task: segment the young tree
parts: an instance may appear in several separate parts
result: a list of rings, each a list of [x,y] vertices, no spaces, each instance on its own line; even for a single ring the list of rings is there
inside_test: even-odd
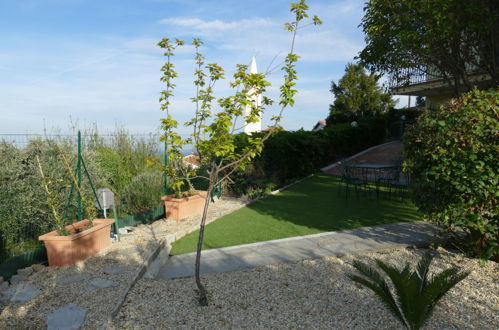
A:
[[[230,85],[235,91],[232,96],[217,98],[212,94],[216,82],[224,78],[224,69],[215,63],[205,63],[205,58],[200,52],[201,40],[194,38],[196,69],[194,83],[198,92],[192,100],[195,106],[194,118],[184,124],[192,129],[191,137],[183,140],[176,131],[178,123],[171,115],[170,102],[175,86],[173,80],[178,76],[171,61],[177,47],[184,45],[184,41],[177,39],[173,41],[165,37],[157,44],[165,50],[166,62],[162,68],[163,74],[161,80],[167,85],[160,97],[161,107],[166,113],[166,118],[162,119],[162,126],[165,132],[165,140],[168,145],[168,153],[170,164],[179,163],[182,157],[181,148],[187,144],[193,144],[199,155],[202,164],[206,164],[209,169],[203,176],[209,183],[201,220],[195,267],[195,278],[199,293],[199,304],[205,307],[208,303],[207,292],[200,279],[200,263],[205,223],[212,190],[239,169],[243,169],[252,159],[260,153],[266,140],[280,128],[280,122],[285,108],[294,106],[294,97],[297,92],[295,85],[297,74],[295,67],[299,56],[294,53],[297,31],[307,25],[322,23],[318,17],[314,16],[311,23],[303,24],[303,20],[308,17],[308,6],[304,0],[291,4],[291,11],[294,16],[294,22],[285,23],[285,29],[292,33],[291,48],[285,59],[282,69],[284,73],[284,80],[280,88],[279,109],[277,115],[272,117],[273,124],[263,136],[259,135],[248,139],[250,145],[242,150],[236,150],[234,142],[234,134],[242,129],[245,125],[258,121],[264,111],[275,102],[264,94],[270,85],[266,78],[266,74],[258,73],[248,73],[247,65],[238,65]],[[180,188],[182,180],[186,178],[186,173],[177,174],[178,167],[170,166],[168,172],[171,177],[176,189]],[[261,104],[256,103],[253,96],[259,94],[263,96]],[[212,105],[215,100],[218,104],[219,110],[214,114]],[[242,113],[246,107],[251,107],[250,114],[245,117]],[[243,122],[238,125],[238,120]]]
[[[327,120],[328,123],[337,121],[358,119],[358,118],[382,113],[395,106],[396,101],[392,99],[391,95],[384,91],[383,87],[378,84],[378,77],[373,74],[367,74],[362,65],[350,63],[346,66],[344,75],[339,81],[337,85],[333,80],[330,91],[335,95],[334,104],[330,105],[330,114]]]
[[[366,46],[359,54],[361,61],[370,70],[389,74],[400,83],[408,83],[410,76],[414,74],[429,75],[443,79],[453,88],[455,96],[472,87],[475,83],[469,79],[469,72],[487,73],[491,76],[490,87],[496,87],[499,82],[499,2],[495,0],[472,0],[468,1],[456,0],[370,0],[364,8],[365,13],[361,25],[365,33]]]

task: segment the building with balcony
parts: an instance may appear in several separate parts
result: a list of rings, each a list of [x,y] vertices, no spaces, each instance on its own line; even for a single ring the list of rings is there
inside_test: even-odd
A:
[[[429,108],[435,108],[442,104],[445,104],[450,98],[455,97],[455,91],[452,84],[452,79],[445,79],[429,69],[427,73],[423,73],[423,70],[414,68],[408,68],[394,74],[390,77],[389,84],[389,88],[392,94],[396,95],[417,96],[422,96],[426,97],[426,106]],[[490,88],[492,81],[490,74],[480,72],[467,67],[467,79],[469,83],[480,88]]]

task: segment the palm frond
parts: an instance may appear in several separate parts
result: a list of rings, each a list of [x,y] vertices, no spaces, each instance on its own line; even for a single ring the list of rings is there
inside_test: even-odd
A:
[[[383,277],[374,269],[363,263],[359,261],[355,260],[352,266],[358,270],[362,274],[372,281],[372,282],[365,279],[354,274],[348,274],[347,276],[354,281],[369,288],[380,298],[382,302],[396,318],[398,318],[403,324],[407,326],[406,322],[402,314],[399,309],[397,304],[390,290],[388,285]]]
[[[429,267],[433,259],[433,256],[428,252],[426,252],[418,263],[416,267],[416,272],[418,280],[418,286],[420,295],[425,288],[427,284],[427,279],[429,271]]]
[[[372,290],[381,300],[384,305],[409,329],[418,329],[422,327],[431,316],[435,306],[444,295],[458,283],[469,275],[469,272],[460,272],[460,268],[454,267],[445,270],[429,279],[429,269],[433,256],[429,253],[425,253],[415,267],[415,271],[411,271],[409,263],[401,270],[387,264],[380,260],[375,260],[376,264],[388,277],[392,282],[397,300],[395,299],[385,278],[375,269],[359,261],[354,261],[353,266],[366,278],[353,274],[346,275],[352,280]]]
[[[414,314],[416,310],[415,306],[416,302],[413,298],[417,292],[416,284],[411,279],[410,267],[407,263],[401,272],[394,267],[388,265],[379,260],[376,260],[377,265],[386,273],[392,282],[402,314],[406,322],[406,326],[411,324],[413,319],[415,318]]]

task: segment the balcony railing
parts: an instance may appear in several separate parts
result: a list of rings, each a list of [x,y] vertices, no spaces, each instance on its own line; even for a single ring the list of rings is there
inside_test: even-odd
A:
[[[406,87],[412,85],[434,81],[442,80],[443,78],[436,69],[431,70],[431,68],[422,69],[414,68],[407,68],[399,71],[391,75],[388,86],[392,89]],[[486,73],[474,63],[466,63],[466,74],[469,76]]]
[[[416,84],[439,80],[443,78],[436,75],[431,74],[423,72],[422,71],[414,68],[408,68],[400,71],[392,75],[389,80],[389,88],[393,89],[394,88],[398,88]]]

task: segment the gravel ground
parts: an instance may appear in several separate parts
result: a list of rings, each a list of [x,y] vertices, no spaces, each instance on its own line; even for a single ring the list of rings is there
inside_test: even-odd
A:
[[[179,221],[162,219],[150,225],[142,225],[133,228],[133,232],[123,237],[120,242],[115,242],[106,250],[75,265],[64,267],[43,267],[34,273],[25,280],[28,284],[43,291],[41,295],[25,303],[10,304],[0,303],[0,329],[35,329],[46,328],[47,315],[68,304],[73,303],[80,307],[88,310],[83,328],[88,329],[102,328],[112,310],[126,290],[130,282],[139,271],[148,255],[156,249],[161,240],[175,234],[176,240],[199,227],[200,215]],[[242,201],[234,199],[224,199],[210,205],[207,222],[210,222],[245,205]],[[85,287],[94,279],[110,280],[116,283],[116,287],[100,289],[96,291],[86,291]],[[65,284],[59,283],[64,279],[79,274],[90,274],[84,279],[75,283]],[[107,267],[122,267],[123,271],[117,274],[104,273]]]
[[[203,280],[209,292],[209,307],[199,307],[196,302],[196,286],[193,278],[154,281],[141,279],[132,290],[114,322],[112,329],[218,329],[235,328],[258,329],[264,328],[321,329],[329,328],[376,329],[398,329],[403,328],[369,290],[356,285],[344,275],[355,270],[349,265],[356,257],[366,261],[370,258],[378,258],[400,266],[409,261],[413,263],[423,254],[425,250],[401,249],[388,252],[369,253],[357,256],[347,255],[340,258],[330,257],[287,264],[276,264],[238,271],[203,275]],[[482,268],[476,261],[440,248],[433,252],[436,256],[430,269],[436,271],[456,265],[473,272],[455,287],[441,300],[426,329],[499,329],[499,264],[490,261]]]

